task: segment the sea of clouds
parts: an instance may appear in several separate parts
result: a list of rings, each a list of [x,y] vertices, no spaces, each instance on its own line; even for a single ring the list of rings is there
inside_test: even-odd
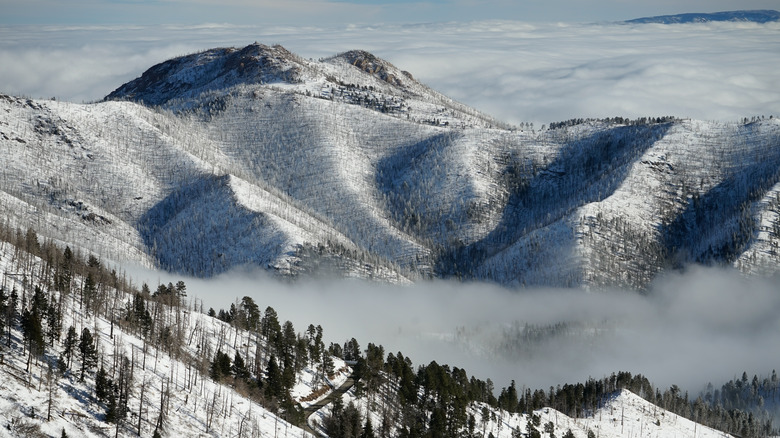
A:
[[[0,92],[38,98],[55,98],[77,102],[98,100],[153,65],[169,58],[213,47],[246,45],[256,41],[266,44],[280,44],[304,57],[317,59],[353,49],[365,49],[394,63],[431,87],[498,118],[513,123],[534,122],[538,125],[577,117],[632,117],[669,115],[709,120],[737,120],[743,117],[774,114],[780,107],[780,80],[777,57],[780,52],[780,23],[712,23],[675,25],[602,23],[598,24],[528,23],[511,21],[481,21],[469,23],[357,26],[322,28],[240,26],[221,24],[194,26],[122,26],[110,27],[0,26]]]
[[[644,293],[625,290],[544,289],[540,288],[508,289],[487,284],[434,281],[403,287],[349,280],[314,280],[286,283],[271,279],[261,271],[237,270],[212,279],[185,279],[189,297],[197,307],[229,310],[231,302],[238,304],[243,296],[252,297],[262,310],[271,305],[282,319],[293,322],[297,331],[303,332],[309,324],[322,325],[326,341],[342,344],[354,336],[363,349],[370,342],[384,346],[386,353],[401,352],[417,365],[433,362],[463,368],[471,375],[492,380],[498,389],[515,380],[518,386],[540,388],[604,377],[617,370],[643,374],[662,389],[675,384],[695,394],[711,381],[716,387],[743,373],[768,376],[780,363],[780,351],[776,346],[780,325],[780,279],[749,278],[734,270],[696,267],[662,276]],[[550,336],[538,344],[505,346],[506,334],[527,324],[541,328],[563,323],[572,329],[567,336]],[[181,276],[133,269],[128,272],[138,281],[146,281],[153,287],[159,282],[176,282]]]

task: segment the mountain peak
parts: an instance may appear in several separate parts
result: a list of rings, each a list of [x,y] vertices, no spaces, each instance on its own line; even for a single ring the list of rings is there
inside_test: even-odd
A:
[[[300,81],[301,65],[298,57],[279,45],[269,46],[255,42],[243,48],[217,48],[175,58],[156,65],[145,71],[140,77],[121,86],[107,96],[106,100],[124,99],[144,102],[148,105],[160,105],[177,98],[190,98],[211,90],[225,88],[241,83],[271,83],[276,82],[295,83]]]
[[[356,67],[362,71],[372,75],[392,85],[399,86],[404,86],[401,76],[404,76],[409,79],[413,80],[413,76],[408,72],[400,70],[390,63],[364,50],[351,50],[338,55],[332,59],[341,60]]]

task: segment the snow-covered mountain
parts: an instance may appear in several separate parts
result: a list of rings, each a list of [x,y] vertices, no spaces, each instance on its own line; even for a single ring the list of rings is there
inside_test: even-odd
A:
[[[241,49],[214,49],[163,62],[113,92],[102,103],[78,104],[3,96],[0,100],[0,142],[5,152],[0,177],[0,200],[8,225],[35,228],[41,235],[120,261],[131,261],[198,276],[211,276],[241,265],[258,266],[287,277],[322,272],[402,283],[432,276],[481,279],[509,285],[623,285],[641,288],[661,270],[694,263],[734,265],[747,272],[775,272],[779,262],[780,121],[771,117],[724,123],[671,118],[572,120],[538,130],[514,128],[433,91],[388,62],[363,51],[352,51],[318,61],[302,59],[281,47],[254,44]]]
[[[668,24],[691,23],[722,22],[722,21],[766,23],[769,22],[780,21],[780,12],[773,10],[741,10],[739,11],[728,11],[712,13],[689,13],[638,18],[626,21],[626,23],[649,23]]]

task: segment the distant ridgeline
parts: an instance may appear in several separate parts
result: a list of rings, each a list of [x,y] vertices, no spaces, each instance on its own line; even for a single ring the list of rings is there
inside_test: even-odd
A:
[[[625,23],[655,23],[666,24],[689,23],[718,22],[748,22],[763,23],[780,21],[780,12],[773,10],[750,10],[746,11],[728,11],[713,13],[689,13],[639,18],[625,21]]]

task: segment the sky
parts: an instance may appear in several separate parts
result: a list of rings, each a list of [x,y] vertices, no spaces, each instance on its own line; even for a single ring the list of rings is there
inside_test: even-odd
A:
[[[652,2],[629,0],[349,0],[77,0],[0,0],[0,24],[72,25],[163,24],[200,24],[206,22],[264,25],[327,25],[397,23],[420,23],[496,19],[530,21],[548,21],[583,22],[624,20],[638,17],[693,12],[711,12],[747,9],[778,9],[778,0],[656,0]]]

